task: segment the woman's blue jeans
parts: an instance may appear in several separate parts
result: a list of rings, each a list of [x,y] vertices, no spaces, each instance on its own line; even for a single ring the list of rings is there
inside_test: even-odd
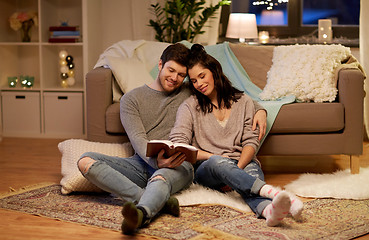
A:
[[[154,217],[163,207],[171,195],[191,185],[194,177],[194,173],[192,165],[186,161],[181,165],[173,169],[167,168],[155,169],[150,166],[136,154],[128,158],[115,157],[93,152],[88,152],[83,154],[80,158],[89,157],[97,161],[92,164],[86,173],[82,173],[85,178],[103,190],[111,193],[127,201],[133,202],[145,209],[149,218]],[[154,178],[160,176],[163,178]]]
[[[238,161],[230,158],[215,155],[198,165],[195,171],[195,182],[210,188],[218,190],[227,185],[240,194],[244,200],[258,217],[260,217],[265,207],[271,203],[271,199],[259,196],[260,188],[265,185],[264,179],[264,175],[258,163],[251,161],[244,169],[240,169],[237,165]]]

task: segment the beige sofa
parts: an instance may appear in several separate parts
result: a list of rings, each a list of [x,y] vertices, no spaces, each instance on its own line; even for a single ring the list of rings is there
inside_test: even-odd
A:
[[[344,69],[339,72],[337,85],[338,93],[336,100],[330,103],[295,103],[283,105],[269,134],[265,140],[258,154],[263,156],[288,155],[337,155],[342,154],[350,156],[351,173],[359,173],[359,160],[358,156],[362,154],[363,148],[363,122],[364,74],[358,69]],[[86,77],[87,119],[87,139],[91,141],[117,143],[127,142],[128,140],[120,121],[119,110],[119,103],[113,103],[112,88],[114,77],[110,69],[102,68],[96,68],[88,73]],[[265,86],[268,72],[272,64],[273,50],[274,46],[254,46],[230,43],[230,47],[254,83],[261,88]]]

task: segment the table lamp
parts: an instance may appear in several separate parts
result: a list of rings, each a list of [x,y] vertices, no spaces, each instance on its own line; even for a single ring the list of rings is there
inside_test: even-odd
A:
[[[238,38],[241,43],[245,43],[247,38],[248,39],[256,39],[258,38],[258,34],[255,14],[245,13],[231,13],[229,17],[229,18],[226,35],[227,38]]]

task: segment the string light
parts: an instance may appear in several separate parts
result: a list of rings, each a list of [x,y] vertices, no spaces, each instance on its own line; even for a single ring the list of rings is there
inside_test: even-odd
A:
[[[255,6],[265,5],[267,10],[273,10],[273,7],[277,6],[284,3],[288,3],[288,0],[256,0],[255,2],[254,0],[252,4]]]
[[[73,62],[73,58],[71,55],[70,56],[66,50],[61,50],[59,53],[60,76],[61,80],[61,86],[65,88],[72,86],[75,84],[75,81],[74,74],[75,76],[74,69],[75,66]]]

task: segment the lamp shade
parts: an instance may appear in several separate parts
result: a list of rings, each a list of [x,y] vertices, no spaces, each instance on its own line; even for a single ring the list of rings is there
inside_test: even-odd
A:
[[[227,38],[235,38],[244,39],[253,39],[258,38],[258,34],[255,14],[245,13],[231,13],[229,17],[229,18],[226,35]]]

